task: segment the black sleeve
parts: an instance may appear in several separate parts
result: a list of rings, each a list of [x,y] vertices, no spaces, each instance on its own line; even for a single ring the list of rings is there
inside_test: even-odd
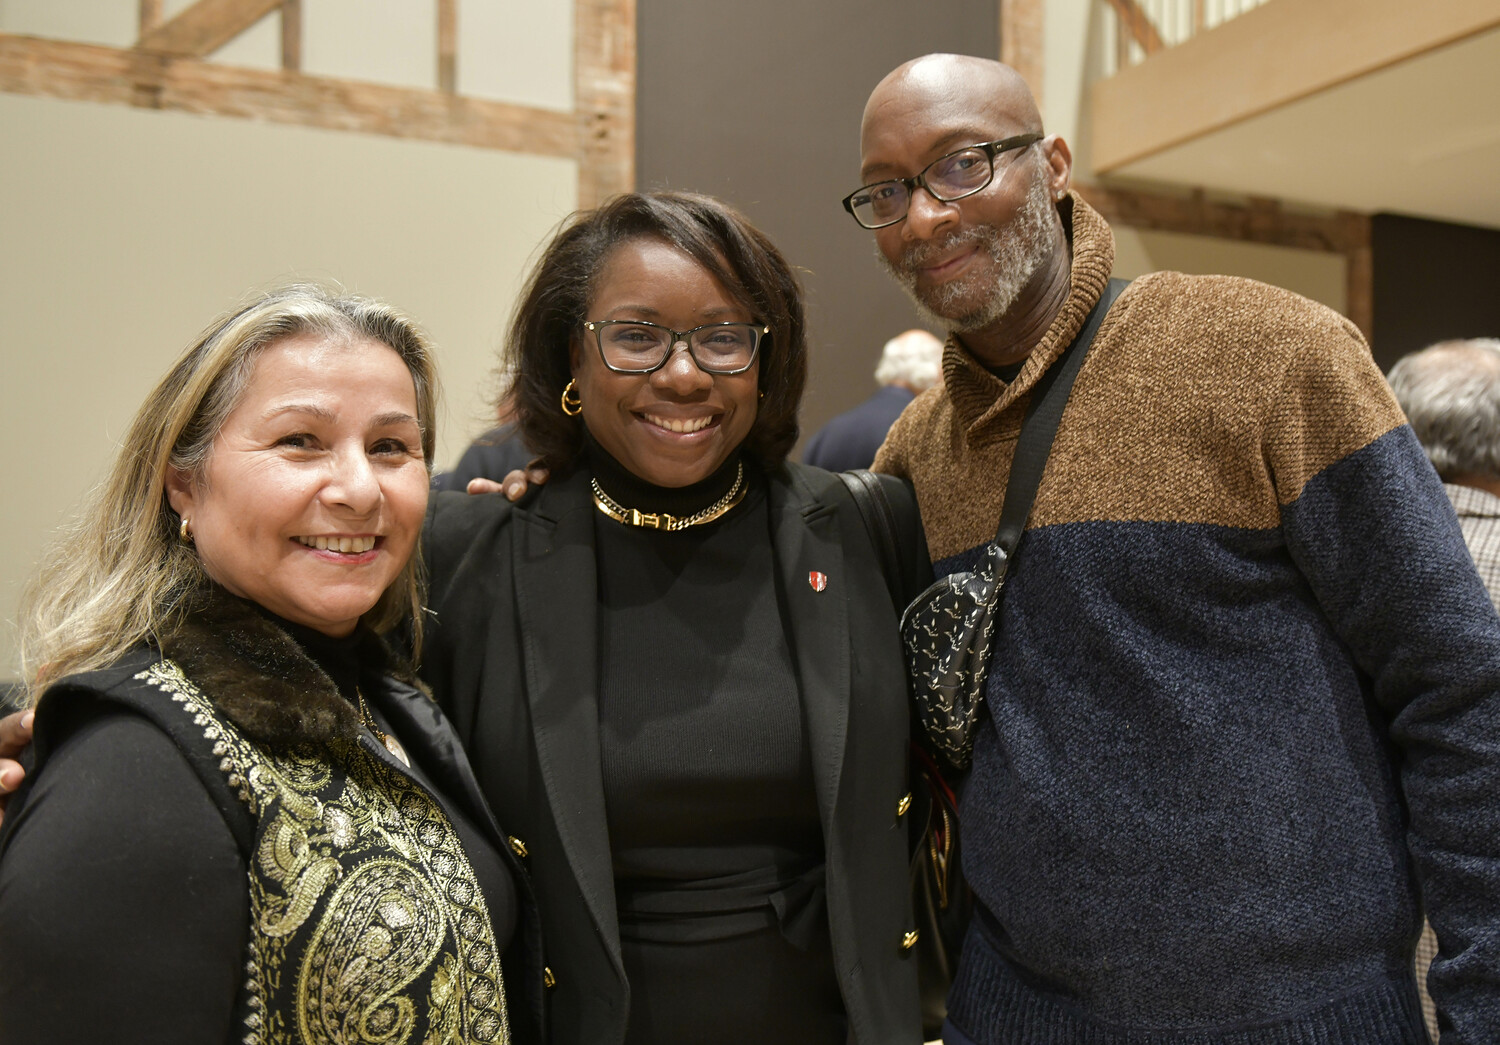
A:
[[[498,481],[503,480],[510,471],[524,469],[535,456],[524,444],[517,426],[508,423],[483,434],[466,449],[452,472],[435,474],[432,485],[435,491],[465,492],[468,481],[474,478],[484,478]]]
[[[153,725],[126,710],[93,712],[51,756],[19,812],[0,870],[0,1045],[95,1043],[215,1042],[229,1040],[235,1000],[241,982],[248,921],[247,869],[225,822],[178,748]]]

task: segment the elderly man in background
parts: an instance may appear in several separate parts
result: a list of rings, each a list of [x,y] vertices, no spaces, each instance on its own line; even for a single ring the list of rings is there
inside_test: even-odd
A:
[[[1492,598],[1500,608],[1500,339],[1474,339],[1443,341],[1401,358],[1389,372],[1388,380],[1419,441],[1444,484],[1444,488],[1457,513],[1467,546]]]
[[[862,404],[832,419],[810,438],[803,455],[805,463],[833,471],[868,468],[892,424],[914,397],[941,379],[942,342],[926,329],[911,329],[889,340],[884,347],[874,375],[881,388]]]
[[[1500,1042],[1500,627],[1439,484],[1355,327],[1332,311],[1283,290],[1232,277],[1155,273],[1131,283],[1109,311],[1078,374],[1007,582],[963,807],[964,869],[978,902],[949,1001],[950,1045],[1418,1045],[1426,1040],[1411,961],[1425,900],[1443,946],[1430,977],[1448,1044]],[[844,203],[924,315],[949,329],[942,384],[917,398],[892,428],[875,467],[912,479],[937,572],[974,568],[993,538],[1022,421],[1038,380],[1063,354],[1103,295],[1115,258],[1109,225],[1070,190],[1071,154],[1063,139],[1045,135],[1034,98],[1013,69],[975,58],[936,54],[900,66],[869,97],[861,127],[862,185]]]

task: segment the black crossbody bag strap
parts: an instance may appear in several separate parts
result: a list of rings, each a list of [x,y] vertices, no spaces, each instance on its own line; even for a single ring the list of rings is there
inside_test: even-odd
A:
[[[898,618],[905,605],[900,591],[901,575],[899,552],[897,548],[895,515],[880,480],[869,469],[857,469],[837,473],[851,494],[875,547]]]
[[[1065,350],[1058,364],[1050,368],[1037,383],[1021,430],[1012,464],[995,541],[1005,553],[1007,574],[1014,560],[1014,552],[1033,506],[1040,482],[1072,385],[1092,341],[1114,301],[1129,283],[1125,280],[1111,279],[1074,340]]]

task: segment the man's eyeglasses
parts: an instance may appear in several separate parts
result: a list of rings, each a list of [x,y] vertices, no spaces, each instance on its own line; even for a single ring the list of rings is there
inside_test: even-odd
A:
[[[1028,146],[1042,139],[1043,134],[1032,132],[994,141],[969,146],[938,158],[914,177],[885,180],[864,186],[843,199],[843,206],[861,226],[867,229],[878,229],[900,222],[907,214],[912,194],[919,185],[939,202],[952,202],[979,192],[990,184],[994,178],[996,158],[1003,154]]]
[[[768,326],[744,323],[726,323],[708,324],[685,331],[676,331],[662,325],[645,321],[585,321],[585,329],[594,333],[602,360],[608,369],[622,373],[650,373],[662,367],[670,357],[675,345],[685,343],[691,358],[700,369],[711,374],[733,375],[746,371],[752,366],[761,337],[769,333]]]

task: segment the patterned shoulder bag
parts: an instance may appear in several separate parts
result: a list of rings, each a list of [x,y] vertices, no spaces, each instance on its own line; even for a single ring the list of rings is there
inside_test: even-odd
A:
[[[940,578],[906,607],[900,625],[918,716],[930,743],[957,769],[968,767],[981,710],[991,649],[999,617],[1001,588],[1014,562],[1015,551],[1030,513],[1070,390],[1089,347],[1111,305],[1127,285],[1127,281],[1111,279],[1077,336],[1034,387],[1013,460],[996,537],[986,546],[978,569],[950,574]]]

